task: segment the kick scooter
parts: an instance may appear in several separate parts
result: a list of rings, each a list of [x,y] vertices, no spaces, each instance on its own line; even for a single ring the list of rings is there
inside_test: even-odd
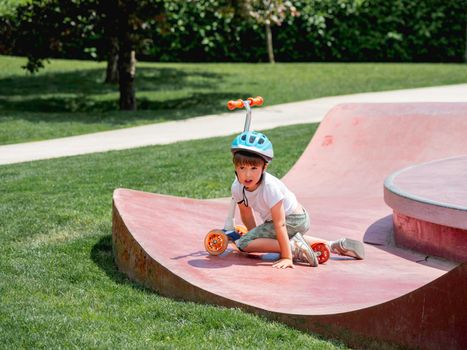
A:
[[[204,240],[204,245],[207,252],[211,255],[216,256],[224,253],[228,246],[228,244],[233,242],[245,234],[247,234],[247,228],[242,225],[235,225],[235,218],[236,201],[232,198],[223,229],[214,229],[208,232]],[[250,130],[251,120],[251,107],[256,106],[261,106],[264,101],[262,97],[258,96],[255,98],[250,97],[246,100],[239,99],[235,101],[232,100],[228,102],[227,106],[230,111],[234,110],[238,108],[246,108],[246,117],[243,131],[246,132]],[[312,250],[316,253],[319,264],[325,263],[330,257],[330,251],[326,244],[318,242],[311,245]]]

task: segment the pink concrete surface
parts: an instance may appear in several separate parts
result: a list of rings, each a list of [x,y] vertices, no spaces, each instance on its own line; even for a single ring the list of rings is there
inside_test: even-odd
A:
[[[386,203],[394,210],[394,238],[397,245],[444,258],[461,262],[467,261],[467,156],[437,160],[411,166],[398,171],[388,177],[385,182],[384,196]]]
[[[203,238],[212,228],[222,228],[228,206],[228,200],[199,200],[167,196],[118,188],[114,194],[114,219],[113,240],[116,262],[120,269],[131,277],[164,295],[187,300],[239,307],[279,320],[300,328],[343,339],[350,345],[368,345],[367,338],[412,347],[453,349],[467,347],[465,328],[467,324],[467,265],[430,258],[423,254],[399,248],[392,244],[392,211],[383,200],[383,182],[388,175],[411,164],[464,154],[467,149],[467,103],[409,103],[405,104],[346,104],[335,107],[328,113],[302,156],[283,180],[311,214],[312,227],[308,234],[328,239],[349,237],[365,241],[366,259],[361,261],[335,256],[317,268],[298,266],[294,269],[278,270],[271,268],[272,261],[256,256],[243,256],[230,251],[218,257],[209,256],[204,250]]]

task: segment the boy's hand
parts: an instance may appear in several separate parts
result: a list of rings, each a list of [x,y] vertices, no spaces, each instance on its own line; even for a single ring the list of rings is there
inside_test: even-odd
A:
[[[274,263],[272,266],[272,267],[276,268],[285,269],[291,267],[289,268],[294,268],[294,265],[292,259],[284,258],[282,258]]]

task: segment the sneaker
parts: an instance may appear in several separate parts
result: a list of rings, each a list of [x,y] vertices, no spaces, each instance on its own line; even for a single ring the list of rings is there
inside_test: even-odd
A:
[[[330,248],[331,252],[341,255],[346,256],[352,257],[360,260],[364,259],[365,255],[363,243],[359,241],[347,238],[342,238],[338,240],[330,242]]]
[[[292,249],[293,258],[303,262],[307,262],[313,267],[317,267],[319,263],[318,262],[318,258],[314,252],[307,243],[301,234],[297,232],[290,240],[291,249]]]

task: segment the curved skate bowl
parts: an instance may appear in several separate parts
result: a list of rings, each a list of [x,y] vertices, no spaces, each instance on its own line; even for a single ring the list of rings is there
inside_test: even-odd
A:
[[[212,257],[205,252],[203,242],[205,234],[213,228],[221,228],[229,206],[228,200],[197,200],[122,189],[115,190],[113,200],[113,248],[117,267],[132,279],[163,295],[178,299],[240,308],[298,328],[341,340],[351,346],[377,349],[383,343],[411,348],[436,349],[467,349],[467,265],[465,261],[444,260],[421,251],[410,250],[393,243],[393,209],[384,202],[384,182],[392,174],[412,165],[467,154],[467,103],[413,103],[407,104],[346,104],[337,106],[328,113],[300,159],[283,180],[297,195],[300,201],[309,210],[313,226],[307,234],[328,239],[349,237],[365,241],[366,259],[359,261],[334,255],[327,263],[315,268],[299,265],[295,269],[277,270],[272,268],[269,256],[243,256],[230,250],[220,256]]]

